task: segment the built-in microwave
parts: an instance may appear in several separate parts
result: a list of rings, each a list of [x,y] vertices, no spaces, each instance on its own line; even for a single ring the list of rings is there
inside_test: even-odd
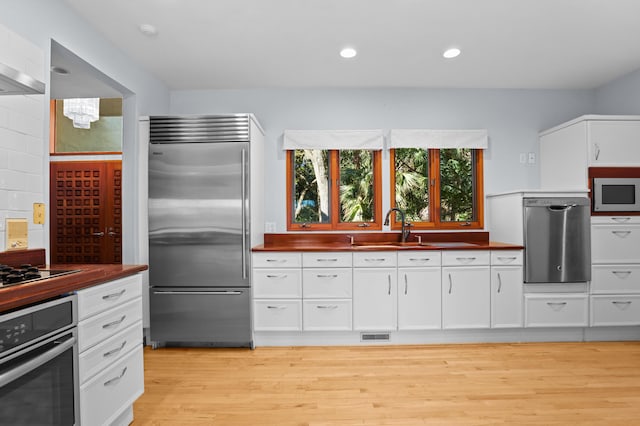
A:
[[[623,177],[619,178],[593,178],[592,192],[593,206],[593,212],[640,212],[640,178],[630,178]]]

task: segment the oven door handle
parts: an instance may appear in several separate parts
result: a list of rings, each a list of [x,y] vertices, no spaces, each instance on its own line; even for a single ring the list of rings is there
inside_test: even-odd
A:
[[[61,343],[47,351],[23,363],[0,375],[0,388],[12,382],[42,365],[50,361],[74,346],[76,343],[76,337],[72,337]]]

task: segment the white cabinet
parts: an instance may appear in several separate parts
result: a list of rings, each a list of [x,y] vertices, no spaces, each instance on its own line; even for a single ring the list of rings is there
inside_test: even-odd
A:
[[[141,275],[134,275],[107,283],[78,291],[78,326],[80,409],[81,424],[90,425],[108,425],[121,421],[130,422],[133,417],[132,404],[143,392],[144,387],[142,345],[142,320]]]
[[[353,272],[353,326],[354,330],[375,331],[395,330],[397,326],[397,279],[396,252],[370,252],[368,253],[354,253],[354,265],[380,265],[380,267],[354,267]]]
[[[611,326],[640,325],[640,216],[599,216],[592,218],[592,278],[590,290],[590,326]]]
[[[448,253],[443,253],[443,264],[448,261],[444,259],[450,257],[451,261],[474,263],[475,266],[443,266],[442,271],[442,316],[443,328],[490,328],[490,283],[489,252],[483,253],[483,261],[485,265],[478,265],[480,260],[472,259],[478,257],[476,252],[460,252],[445,257]]]
[[[513,251],[491,251],[491,328],[523,327],[523,254],[521,250]]]
[[[254,253],[252,258],[253,264],[253,311],[254,331],[298,331],[302,329],[302,258],[301,253],[289,252],[275,252],[271,253]]]
[[[525,327],[587,327],[589,316],[588,308],[589,302],[588,295],[584,294],[549,294],[545,293],[533,294],[525,294]]]
[[[406,330],[440,329],[442,325],[441,316],[441,268],[437,267],[398,267],[398,330]]]
[[[587,115],[576,119],[540,133],[540,154],[541,188],[546,189],[588,188],[588,166],[640,166],[640,116],[609,116]]]
[[[352,330],[352,254],[348,252],[337,252],[317,253],[302,253],[303,267],[303,330],[308,331],[345,331]]]

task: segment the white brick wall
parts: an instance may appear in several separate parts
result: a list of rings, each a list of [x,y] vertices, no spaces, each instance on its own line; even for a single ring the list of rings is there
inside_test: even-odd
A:
[[[0,95],[0,251],[4,250],[6,245],[5,218],[27,218],[29,225],[29,248],[44,247],[44,230],[47,225],[36,225],[32,223],[32,208],[34,202],[43,202],[48,205],[48,200],[44,200],[44,185],[46,168],[44,162],[47,157],[48,143],[44,131],[45,95]],[[46,69],[44,51],[0,24],[0,62],[26,73],[43,82]]]

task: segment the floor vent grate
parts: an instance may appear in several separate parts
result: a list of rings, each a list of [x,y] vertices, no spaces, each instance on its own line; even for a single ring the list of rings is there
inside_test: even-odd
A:
[[[361,341],[389,341],[390,339],[390,334],[388,333],[361,333]]]

